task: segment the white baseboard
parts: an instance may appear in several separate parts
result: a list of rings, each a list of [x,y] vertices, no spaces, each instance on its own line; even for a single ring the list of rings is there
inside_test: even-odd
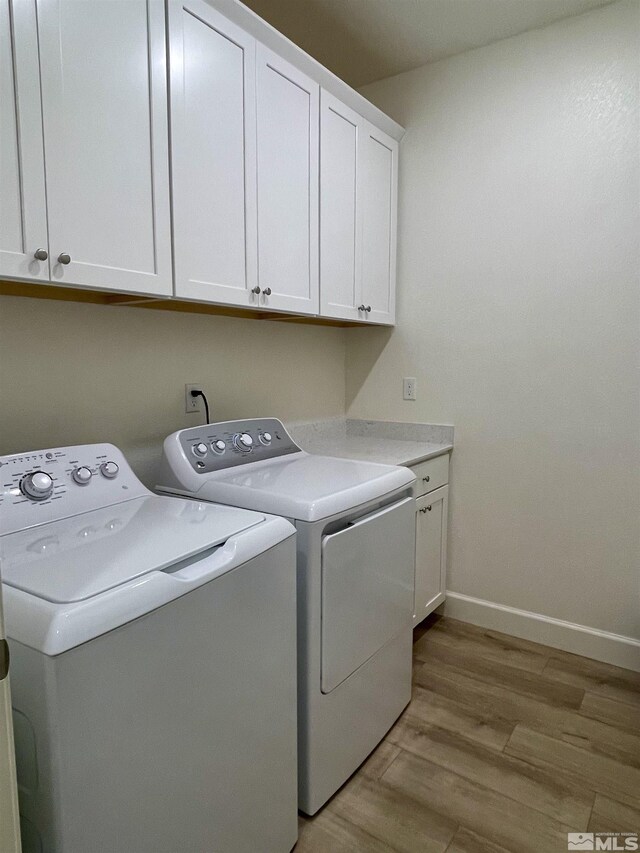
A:
[[[448,616],[477,625],[625,668],[640,671],[640,640],[557,619],[540,614],[515,608],[453,592],[447,591],[447,599],[438,611]]]

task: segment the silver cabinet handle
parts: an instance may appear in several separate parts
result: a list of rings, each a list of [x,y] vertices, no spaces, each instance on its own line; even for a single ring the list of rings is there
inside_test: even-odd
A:
[[[428,475],[422,478],[424,483],[428,483],[430,480],[430,476]]]
[[[263,290],[263,294],[266,296],[270,296],[272,292],[271,288],[269,287],[268,287]]]
[[[262,289],[258,286],[254,286],[256,287],[252,288],[252,293],[257,295],[260,294],[261,290]]]
[[[431,512],[432,508],[432,507],[433,506],[429,505],[426,507],[427,511]]]
[[[48,258],[48,251],[43,248],[38,248],[34,254],[34,258],[40,261],[46,261]]]
[[[367,313],[370,313],[371,311],[372,310],[370,305],[365,308],[365,309]]]
[[[58,256],[58,261],[60,264],[67,265],[71,262],[71,258],[69,254],[65,253],[63,253]]]

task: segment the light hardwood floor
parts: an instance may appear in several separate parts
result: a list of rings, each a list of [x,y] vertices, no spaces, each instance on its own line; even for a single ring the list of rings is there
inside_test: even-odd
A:
[[[640,832],[640,674],[436,615],[417,628],[414,637],[414,689],[411,704],[371,757],[313,819],[300,817],[300,836],[295,853],[388,853],[393,850],[420,853],[566,853],[568,832]]]

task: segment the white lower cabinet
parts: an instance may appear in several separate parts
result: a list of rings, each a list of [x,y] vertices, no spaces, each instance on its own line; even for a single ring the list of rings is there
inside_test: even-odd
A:
[[[446,594],[447,538],[448,500],[448,485],[441,485],[431,491],[426,491],[428,486],[423,479],[430,476],[427,472],[429,463],[422,463],[420,467],[421,476],[416,487],[416,544],[414,610],[414,626],[420,622],[445,600]],[[434,470],[442,471],[442,459],[449,460],[447,456],[434,459]]]

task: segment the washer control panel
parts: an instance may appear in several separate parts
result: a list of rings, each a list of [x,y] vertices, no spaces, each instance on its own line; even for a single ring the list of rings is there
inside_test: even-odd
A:
[[[301,451],[278,419],[248,419],[215,423],[180,431],[180,443],[185,456],[195,471],[201,473],[223,470],[244,464],[295,453]]]
[[[11,532],[122,502],[149,493],[130,468],[119,449],[109,444],[95,444],[34,451],[0,457],[0,536]]]

